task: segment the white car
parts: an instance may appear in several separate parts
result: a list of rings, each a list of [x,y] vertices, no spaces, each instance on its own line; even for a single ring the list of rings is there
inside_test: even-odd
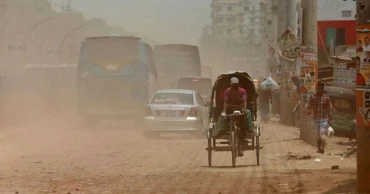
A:
[[[160,135],[160,133],[189,133],[201,137],[205,136],[208,125],[209,109],[209,104],[204,104],[204,103],[201,97],[196,91],[188,90],[170,89],[172,90],[160,90],[155,93],[146,108],[145,113],[144,134],[149,137],[154,137]]]

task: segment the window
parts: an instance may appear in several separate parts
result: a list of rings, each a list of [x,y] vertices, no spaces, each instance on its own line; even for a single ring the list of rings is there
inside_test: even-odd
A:
[[[224,33],[225,32],[221,29],[215,29],[215,31],[214,31],[216,35],[220,35]]]
[[[342,17],[351,17],[352,15],[352,11],[350,10],[342,10]]]
[[[233,18],[227,18],[227,21],[230,23],[234,23],[235,21],[235,19]]]
[[[335,46],[345,45],[345,29],[343,28],[327,28],[326,31],[326,46],[329,47],[332,40],[333,40],[334,47]]]
[[[218,17],[214,20],[218,23],[222,23],[224,20],[224,18],[220,17]]]
[[[216,6],[215,8],[216,12],[220,12],[222,9],[222,7],[220,6]]]
[[[204,103],[200,95],[198,94],[196,94],[197,101],[199,105],[204,106]]]
[[[227,34],[230,35],[231,33],[231,29],[227,29]]]
[[[228,6],[228,11],[232,11],[232,6]]]
[[[151,102],[151,104],[173,104],[190,105],[194,105],[194,103],[193,94],[181,93],[156,93],[153,98]]]
[[[249,11],[249,6],[244,6],[244,11]]]

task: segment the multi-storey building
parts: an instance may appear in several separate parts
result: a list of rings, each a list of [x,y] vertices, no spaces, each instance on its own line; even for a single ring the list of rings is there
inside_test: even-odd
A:
[[[212,9],[212,15],[211,13],[212,23],[212,34],[219,39],[228,42],[240,42],[249,43],[253,42],[257,43],[262,38],[261,35],[263,33],[263,29],[261,26],[263,19],[263,11],[261,11],[261,1],[257,0],[213,0],[211,5]]]

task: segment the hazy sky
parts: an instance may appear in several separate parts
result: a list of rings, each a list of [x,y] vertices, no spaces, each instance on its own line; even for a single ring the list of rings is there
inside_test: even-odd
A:
[[[203,27],[206,25],[210,24],[211,7],[210,6],[211,0],[72,0],[72,4],[73,8],[84,13],[86,18],[100,18],[105,19],[111,24],[120,25],[124,26],[127,30],[145,36],[158,42],[159,43],[176,43],[197,44]],[[62,0],[54,0],[58,2]]]

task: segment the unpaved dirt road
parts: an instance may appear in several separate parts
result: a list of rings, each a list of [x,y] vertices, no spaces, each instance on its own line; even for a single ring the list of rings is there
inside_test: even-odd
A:
[[[182,193],[232,193],[267,193],[349,193],[355,189],[356,167],[355,157],[343,159],[335,154],[347,148],[336,145],[333,140],[327,149],[332,155],[319,155],[315,153],[315,148],[298,140],[299,133],[297,129],[282,126],[276,123],[262,125],[262,136],[261,165],[257,167],[255,153],[251,151],[245,153],[244,157],[237,159],[237,169],[231,168],[231,152],[213,153],[213,161],[214,167],[207,167],[206,140],[189,139],[178,136],[165,137],[160,139],[148,140],[142,137],[141,131],[126,123],[107,123],[96,129],[81,129],[66,121],[53,121],[0,129],[0,193],[131,193],[167,193],[171,194]],[[293,158],[295,154],[306,155],[314,157],[310,159],[300,160]],[[331,165],[339,165],[340,170],[331,170]],[[315,157],[320,158],[321,162],[314,161]],[[293,153],[290,159],[288,155],[289,151]]]

